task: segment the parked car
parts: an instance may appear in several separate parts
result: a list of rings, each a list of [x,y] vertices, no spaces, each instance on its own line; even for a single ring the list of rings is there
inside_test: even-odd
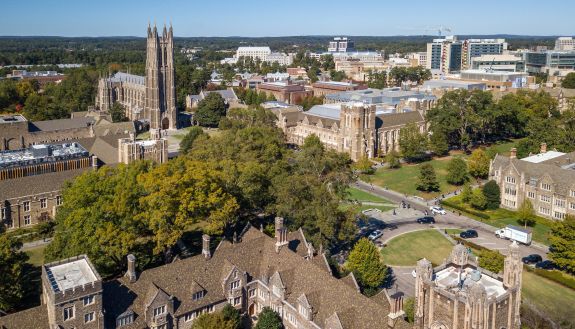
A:
[[[415,278],[416,278],[417,274],[415,268],[411,273],[412,277]]]
[[[446,213],[445,209],[439,206],[431,206],[430,209],[432,214],[436,214],[445,215]]]
[[[522,262],[525,264],[535,264],[541,262],[542,262],[542,258],[540,255],[536,254],[532,254],[522,258]]]
[[[543,261],[536,263],[535,267],[541,269],[550,270],[555,269],[556,266],[555,265],[551,260],[547,260]]]
[[[435,221],[434,217],[430,216],[427,216],[416,219],[418,220],[416,221],[421,224],[430,224],[435,223]]]
[[[377,239],[383,235],[383,234],[380,230],[376,230],[369,234],[368,239],[373,241]]]
[[[460,233],[460,237],[464,239],[473,238],[479,237],[477,231],[473,230],[469,229],[471,230],[467,230]]]

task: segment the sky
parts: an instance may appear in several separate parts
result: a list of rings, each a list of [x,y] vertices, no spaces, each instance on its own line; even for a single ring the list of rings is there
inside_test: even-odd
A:
[[[439,26],[450,28],[454,34],[575,35],[575,29],[575,1],[567,0],[394,0],[185,0],[1,0],[0,11],[0,36],[144,36],[148,22],[160,24],[172,22],[175,36],[182,37],[211,36],[244,36],[249,37],[311,35],[381,36],[400,35],[435,35]]]

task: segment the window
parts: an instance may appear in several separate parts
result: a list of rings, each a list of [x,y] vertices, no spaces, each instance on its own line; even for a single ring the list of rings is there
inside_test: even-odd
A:
[[[94,304],[94,297],[92,294],[91,296],[87,296],[83,298],[83,305],[86,306]]]
[[[119,327],[127,325],[132,323],[133,321],[133,314],[129,314],[127,315],[122,317],[117,320],[117,326]]]
[[[544,202],[550,203],[551,201],[551,197],[546,195],[541,195],[540,198],[541,201]]]
[[[184,320],[185,322],[189,322],[193,320],[195,317],[195,312],[190,312],[192,313],[189,313],[184,316]]]
[[[297,325],[297,322],[295,316],[291,313],[287,313],[287,318],[290,323],[294,325]]]
[[[40,205],[42,209],[48,208],[47,207],[47,200],[46,198],[42,198],[41,200],[40,198]]]
[[[94,321],[94,316],[95,318],[94,314],[96,313],[93,312],[91,312],[84,315],[84,322],[87,323]]]
[[[516,189],[508,187],[505,187],[505,194],[510,195],[511,195],[515,196],[516,194]]]
[[[529,191],[528,194],[528,198],[533,199],[535,199],[535,192]]]
[[[73,306],[71,307],[64,308],[63,312],[63,316],[65,322],[66,321],[74,318],[74,313],[75,315],[74,308]]]
[[[551,184],[545,183],[541,183],[541,188],[544,190],[551,191]]]
[[[259,295],[260,299],[265,299],[266,295],[264,290],[260,289],[259,290]]]
[[[25,212],[29,212],[30,210],[30,203],[29,201],[25,201],[24,203],[23,201],[23,208]]]
[[[56,205],[58,206],[62,205],[63,201],[62,198],[63,197],[59,195],[57,196],[56,197]]]
[[[516,180],[515,181],[515,177],[507,176],[506,177],[506,182],[508,183],[515,184]]]
[[[255,289],[250,289],[248,292],[248,297],[255,297]]]
[[[575,197],[575,190],[571,190],[570,192],[570,196],[573,197]]]
[[[571,210],[575,210],[575,202],[571,202],[570,204],[570,208]]]
[[[198,291],[200,292],[193,293],[192,297],[192,301],[193,300],[195,301],[200,299],[203,298],[204,294],[204,291]]]
[[[162,305],[162,306],[155,308],[153,311],[154,316],[158,316],[163,314],[166,313],[166,305]]]
[[[566,200],[565,199],[561,199],[557,198],[555,199],[554,200],[554,205],[558,207],[565,208],[566,202]]]
[[[231,306],[236,306],[241,304],[241,297],[236,297],[234,298],[233,299],[231,304],[233,305]]]
[[[29,215],[24,215],[24,225],[30,225],[31,223],[31,216]]]
[[[238,279],[237,281],[233,281],[230,285],[230,287],[232,290],[237,289],[239,288],[240,282]]]
[[[299,305],[299,313],[303,315],[303,316],[307,318],[308,316],[308,311],[303,305]]]
[[[543,207],[539,207],[539,213],[546,215],[550,215],[551,213],[550,209]]]
[[[207,312],[209,313],[213,313],[215,309],[214,305],[209,305],[207,308]]]
[[[564,219],[565,217],[565,213],[555,211],[554,214],[554,218],[559,219]]]
[[[1,208],[0,213],[0,220],[6,220],[7,218],[7,209],[5,208]]]

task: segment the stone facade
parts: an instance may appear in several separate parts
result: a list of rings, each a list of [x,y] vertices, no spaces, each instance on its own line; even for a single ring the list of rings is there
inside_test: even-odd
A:
[[[176,129],[178,124],[178,115],[176,106],[175,73],[173,39],[173,31],[171,25],[168,30],[165,25],[161,37],[158,33],[156,26],[152,28],[148,25],[147,38],[147,51],[145,77],[122,73],[118,73],[111,77],[100,79],[98,87],[98,93],[96,99],[96,107],[102,111],[109,111],[114,102],[118,102],[126,108],[126,116],[132,120],[148,121],[151,129]]]
[[[119,139],[118,155],[119,157],[118,162],[128,164],[140,160],[149,160],[159,164],[167,162],[168,158],[168,143],[167,139],[161,136],[161,130],[151,129],[151,135],[152,139],[143,141],[136,140],[133,134],[128,138]]]
[[[501,207],[516,211],[520,208],[523,202],[527,200],[531,202],[535,213],[539,216],[560,221],[567,215],[575,215],[575,152],[565,154],[557,151],[548,151],[546,144],[542,144],[540,153],[521,159],[516,158],[516,149],[511,150],[510,157],[498,155],[492,161],[490,167],[489,178],[496,181],[501,191]]]
[[[469,252],[465,246],[459,244],[455,246],[450,257],[443,265],[433,268],[430,262],[425,259],[418,261],[416,269],[416,278],[415,327],[421,329],[521,329],[519,309],[521,303],[522,265],[518,246],[514,241],[507,251],[504,266],[503,276],[481,269],[473,260],[469,259]]]

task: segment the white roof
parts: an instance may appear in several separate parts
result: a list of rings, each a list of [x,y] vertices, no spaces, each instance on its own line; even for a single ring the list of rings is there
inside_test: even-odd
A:
[[[257,51],[270,52],[271,54],[271,50],[270,47],[238,47],[238,51]]]
[[[52,289],[56,292],[66,291],[65,290],[82,286],[86,284],[92,283],[98,280],[96,274],[95,274],[85,258],[82,258],[77,260],[45,268],[49,279],[52,285]]]
[[[530,157],[523,158],[520,160],[534,163],[540,163],[546,161],[565,155],[566,154],[561,152],[555,151],[548,151],[545,153],[541,153],[529,156]]]

